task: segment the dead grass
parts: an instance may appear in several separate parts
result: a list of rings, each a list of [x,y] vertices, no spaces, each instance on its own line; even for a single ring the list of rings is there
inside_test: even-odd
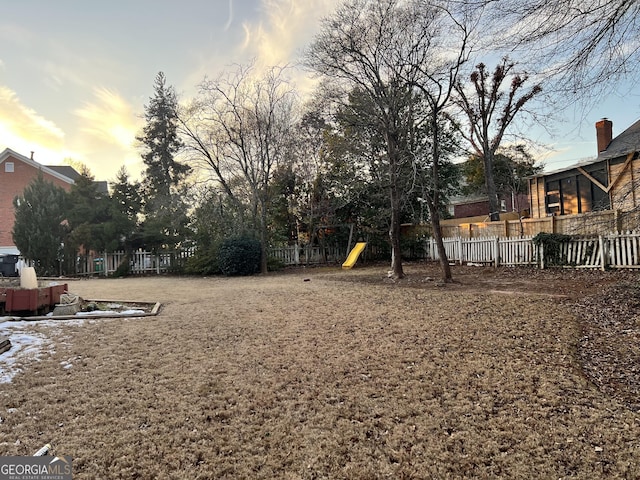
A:
[[[557,478],[640,478],[640,415],[597,388],[583,374],[577,350],[582,330],[571,304],[558,302],[557,294],[571,296],[595,287],[589,274],[570,282],[557,273],[553,284],[538,271],[487,273],[481,269],[454,269],[458,284],[438,288],[431,279],[438,273],[421,266],[408,266],[409,278],[396,283],[386,279],[386,266],[352,270],[321,269],[250,278],[153,278],[71,281],[70,288],[84,297],[131,301],[161,301],[164,305],[161,316],[138,319],[109,319],[61,328],[54,339],[55,353],[31,364],[9,384],[0,385],[0,455],[26,455],[51,441],[54,451],[74,458],[74,478],[304,479]],[[602,273],[598,278],[605,283],[616,279]],[[66,360],[74,367],[62,368]]]

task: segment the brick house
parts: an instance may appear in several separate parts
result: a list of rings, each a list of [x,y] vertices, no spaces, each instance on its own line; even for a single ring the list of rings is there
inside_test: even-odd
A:
[[[486,194],[473,194],[475,195],[456,196],[451,198],[448,207],[448,211],[452,218],[459,219],[484,216],[488,218],[490,212],[488,199]],[[528,213],[529,203],[529,198],[527,194],[518,193],[513,195],[505,194],[498,194],[498,198],[500,207],[500,214],[511,212],[518,212],[522,215]]]
[[[26,186],[41,172],[45,179],[69,192],[75,180],[55,170],[62,167],[49,167],[39,164],[33,159],[33,155],[29,158],[17,153],[7,147],[4,151],[0,152],[0,254],[19,254],[12,238],[12,232],[14,221],[14,214],[13,199],[17,196],[22,194]]]
[[[533,176],[529,180],[529,186],[532,218],[588,214],[600,211],[614,211],[627,219],[625,228],[637,228],[636,213],[640,208],[640,140],[640,119],[620,134],[613,138],[613,123],[605,118],[595,123],[598,152],[597,158],[559,170]]]

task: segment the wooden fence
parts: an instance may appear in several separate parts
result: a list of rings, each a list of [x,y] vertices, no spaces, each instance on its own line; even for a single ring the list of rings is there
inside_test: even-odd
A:
[[[510,237],[533,236],[541,232],[550,233],[557,233],[571,235],[592,235],[596,236],[601,232],[617,232],[636,229],[640,226],[637,212],[621,212],[617,210],[606,210],[572,215],[552,216],[541,218],[525,218],[517,220],[506,220],[490,222],[468,223],[457,223],[461,221],[445,220],[441,221],[441,231],[443,237],[483,238],[488,237]]]
[[[328,263],[342,263],[346,257],[346,252],[342,249],[331,247],[324,248],[317,246],[304,246],[292,245],[281,247],[272,247],[269,251],[269,256],[281,261],[285,265],[302,265]]]
[[[519,239],[494,237],[490,238],[444,238],[445,250],[449,261],[464,264],[481,264],[517,266],[522,265],[536,265],[542,268],[557,266],[580,268],[598,268],[604,270],[608,268],[640,268],[640,232],[627,232],[593,237],[576,238],[561,244],[558,252],[551,257],[550,252],[545,253],[544,245],[536,246],[532,240],[532,236]],[[428,250],[430,259],[439,260],[435,243],[431,238]]]
[[[129,263],[129,273],[138,275],[149,274],[162,274],[180,270],[185,264],[186,260],[194,254],[195,249],[185,249],[185,250],[154,253],[146,251],[137,251],[128,254],[122,251],[80,256],[76,258],[75,269],[75,275],[102,275],[106,276],[114,274],[125,261]],[[316,246],[310,247],[295,246],[278,247],[270,249],[269,255],[279,260],[285,265],[303,265],[333,263],[342,263],[346,257],[346,251],[331,247],[323,248]]]
[[[155,253],[144,251],[136,251],[128,254],[121,251],[108,253],[79,256],[76,261],[75,270],[75,275],[113,275],[124,262],[128,262],[129,266],[129,272],[135,274],[157,274],[166,273],[177,270],[183,266],[188,258],[193,255],[195,249],[183,249],[185,250]]]
[[[532,236],[518,239],[494,237],[480,238],[468,238],[458,237],[443,239],[448,260],[462,264],[490,264],[495,266],[504,265],[514,266],[521,265],[537,265],[537,250],[532,241]],[[428,250],[430,259],[435,260],[439,259],[435,241],[431,238]]]
[[[561,244],[560,252],[551,259],[549,251],[545,254],[543,246],[536,246],[533,242],[533,236],[518,238],[499,237],[467,238],[461,236],[443,239],[448,261],[463,264],[477,264],[499,266],[513,266],[532,265],[544,268],[551,266],[563,266],[581,268],[640,268],[640,232],[627,232],[577,238]],[[194,254],[193,248],[183,251],[154,253],[143,251],[138,251],[128,254],[117,252],[76,257],[75,275],[113,275],[124,262],[129,262],[129,272],[135,274],[159,274],[180,271],[184,266],[187,259]],[[279,259],[284,265],[341,264],[346,257],[347,252],[337,248],[288,246],[270,249],[270,256]],[[438,260],[438,254],[434,239],[428,238],[425,242],[421,257],[427,260]],[[371,251],[368,257],[375,258],[375,252]],[[365,261],[368,255],[362,254]]]

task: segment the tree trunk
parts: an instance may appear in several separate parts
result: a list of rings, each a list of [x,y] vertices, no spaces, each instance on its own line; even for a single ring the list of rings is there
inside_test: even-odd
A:
[[[433,163],[432,172],[433,192],[433,196],[426,196],[427,204],[429,209],[433,234],[438,250],[439,257],[442,270],[442,279],[444,283],[452,283],[452,273],[444,246],[440,228],[440,218],[438,209],[439,199],[439,163],[440,157],[439,148],[439,141],[440,137],[438,121],[438,110],[434,109],[432,113],[431,122],[433,137],[432,151]]]
[[[389,232],[392,251],[391,269],[394,278],[399,279],[404,277],[401,255],[400,236],[400,220],[399,216],[400,210],[397,186],[393,183],[390,190],[391,210],[391,223]]]
[[[266,201],[261,201],[262,205],[260,223],[261,259],[260,270],[262,274],[266,274],[268,271],[268,247],[267,222]]]
[[[398,164],[396,140],[392,134],[387,134],[387,147],[389,164],[390,202],[391,211],[390,228],[389,232],[392,251],[391,267],[392,273],[394,278],[399,279],[405,276],[403,271],[401,254],[400,237],[400,194],[398,190],[398,176],[397,172]]]
[[[484,171],[485,177],[485,184],[489,205],[489,216],[491,221],[499,221],[500,217],[499,215],[500,209],[493,172],[494,156],[492,152],[489,152],[483,156]]]
[[[436,242],[438,253],[439,261],[441,265],[442,273],[442,281],[445,283],[452,283],[453,281],[451,269],[444,245],[440,227],[440,221],[439,214],[431,199],[427,199],[427,204],[430,211],[431,222],[432,230],[433,230],[432,234]]]

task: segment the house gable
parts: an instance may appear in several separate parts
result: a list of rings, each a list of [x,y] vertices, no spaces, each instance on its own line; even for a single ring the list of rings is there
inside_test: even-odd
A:
[[[0,153],[0,248],[13,246],[12,232],[14,221],[14,212],[13,201],[15,197],[22,194],[26,186],[38,176],[41,171],[45,179],[69,192],[74,181],[66,176],[38,163],[32,159],[19,154],[7,148]]]
[[[638,121],[608,143],[605,149],[599,152],[598,157],[594,160],[554,172],[534,176],[529,179],[531,210],[532,217],[539,218],[551,215],[567,215],[614,209],[626,212],[636,209],[639,205],[640,158],[638,152],[640,148],[640,121]]]

